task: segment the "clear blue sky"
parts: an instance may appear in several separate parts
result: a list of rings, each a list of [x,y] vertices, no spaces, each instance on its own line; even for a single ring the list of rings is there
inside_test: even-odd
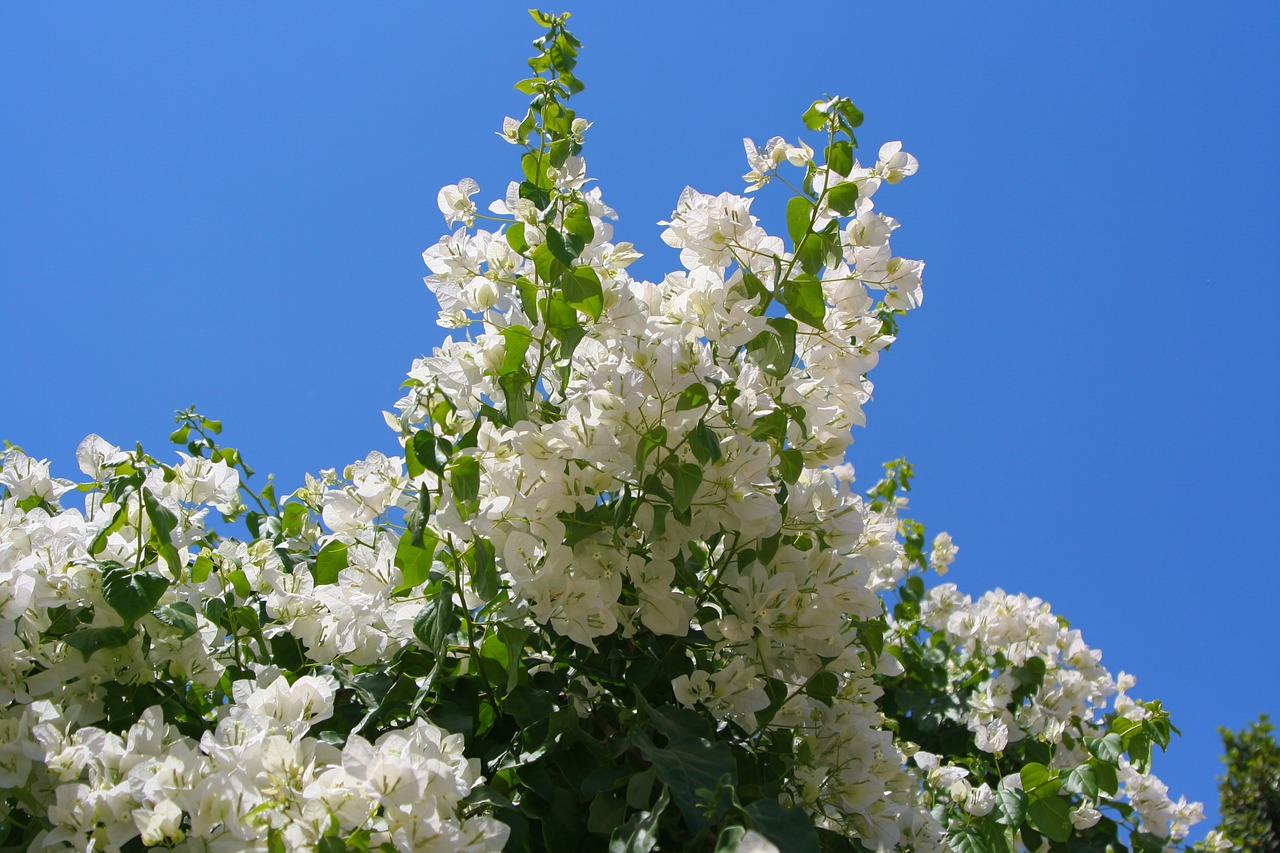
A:
[[[865,147],[900,138],[921,161],[920,174],[876,199],[903,223],[894,249],[926,260],[926,301],[874,375],[878,391],[852,459],[870,485],[881,461],[905,455],[917,464],[916,514],[933,529],[949,529],[962,550],[951,578],[974,595],[995,586],[1045,597],[1105,653],[1104,663],[1139,674],[1139,695],[1164,698],[1185,736],[1156,767],[1174,791],[1215,804],[1219,724],[1239,728],[1263,710],[1280,718],[1277,537],[1280,299],[1276,277],[1280,8],[1275,2],[1014,4],[735,3],[578,3],[574,29],[585,43],[579,113],[594,120],[587,161],[621,218],[617,233],[649,254],[634,270],[654,278],[678,262],[656,237],[681,188],[740,191],[742,136],[798,135],[803,107],[825,92],[847,94],[866,112]],[[419,253],[445,230],[434,200],[438,186],[471,175],[493,199],[518,171],[512,150],[492,134],[524,101],[512,88],[537,30],[518,3],[3,4],[0,13],[0,435],[74,474],[73,447],[88,432],[163,452],[173,410],[193,403],[226,422],[226,439],[290,489],[308,472],[395,447],[381,420],[410,361],[440,339]]]

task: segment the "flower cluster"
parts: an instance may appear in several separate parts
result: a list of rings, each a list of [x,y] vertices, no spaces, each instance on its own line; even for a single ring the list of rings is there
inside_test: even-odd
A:
[[[847,98],[817,100],[802,118],[819,143],[745,140],[747,193],[786,184],[786,235],[770,235],[751,212],[758,197],[684,189],[662,235],[682,265],[656,282],[631,277],[636,248],[613,237],[615,215],[589,177],[581,148],[590,125],[569,109],[578,45],[561,16],[533,15],[546,29],[519,89],[533,98],[525,117],[505,120],[501,136],[520,151],[521,176],[481,213],[473,179],[442,188],[436,201],[451,231],[423,254],[447,339],[411,367],[403,396],[385,416],[404,448],[318,474],[281,500],[270,482],[256,492],[239,451],[217,444],[222,425],[190,411],[178,413],[176,465],[89,436],[77,454],[86,483],[53,479],[46,463],[8,449],[0,473],[0,811],[8,827],[0,843],[58,849],[412,851],[717,849],[747,851],[1030,849],[1103,828],[1161,846],[1197,818],[1196,806],[1173,802],[1148,768],[1151,744],[1166,745],[1170,727],[1159,704],[1130,701],[1079,639],[1035,600],[994,593],[974,604],[949,585],[924,593],[922,571],[946,572],[959,550],[945,533],[925,552],[923,527],[902,517],[911,469],[902,462],[864,497],[845,458],[873,388],[867,376],[895,337],[900,316],[922,304],[922,262],[895,256],[889,242],[899,223],[875,209],[877,191],[917,172],[917,160],[892,141],[866,166],[855,157],[861,114]],[[247,538],[223,538],[215,519],[244,522]]]

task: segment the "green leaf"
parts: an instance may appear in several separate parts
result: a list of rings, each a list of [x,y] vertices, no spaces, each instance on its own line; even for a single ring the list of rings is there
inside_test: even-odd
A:
[[[1022,790],[998,788],[995,793],[996,797],[997,823],[1017,829],[1024,822],[1028,799]]]
[[[127,521],[127,514],[125,510],[125,505],[122,501],[117,507],[109,523],[97,534],[88,547],[89,555],[96,556],[104,549],[110,535],[122,529]]]
[[[1020,771],[1023,790],[1032,802],[1056,795],[1061,783],[1055,774],[1042,764],[1031,762],[1024,765]]]
[[[282,531],[286,537],[294,537],[300,535],[303,529],[305,521],[308,515],[308,509],[304,504],[297,502],[293,502],[284,504],[282,519]]]
[[[183,639],[193,636],[198,631],[198,624],[194,607],[186,602],[178,602],[155,609],[154,615],[164,624],[179,630]]]
[[[406,458],[410,476],[418,476],[424,471],[430,471],[439,476],[447,465],[452,448],[446,439],[437,437],[429,429],[419,429],[406,443]]]
[[[827,165],[831,170],[844,177],[850,174],[853,164],[853,148],[850,142],[845,140],[838,140],[826,148]]]
[[[847,126],[851,128],[856,128],[862,125],[864,118],[864,114],[850,101],[846,98],[840,98],[837,104],[837,110],[840,117]]]
[[[142,493],[145,510],[152,527],[154,535],[158,538],[161,543],[170,544],[170,537],[177,525],[177,519],[175,515],[161,504],[148,489],[143,489]]]
[[[825,126],[828,120],[828,115],[825,108],[828,102],[823,100],[817,100],[802,114],[802,120],[805,126],[810,130],[818,130]]]
[[[839,688],[839,680],[836,674],[828,670],[819,670],[810,677],[805,686],[805,693],[826,704],[831,706]]]
[[[504,233],[505,239],[512,250],[522,255],[526,255],[529,247],[525,234],[525,224],[522,222],[517,222],[508,226]]]
[[[710,395],[705,385],[700,382],[695,382],[683,390],[677,400],[677,412],[706,406],[710,401]]]
[[[803,456],[800,450],[791,448],[779,452],[779,473],[785,483],[792,484],[797,482],[803,469]]]
[[[474,592],[486,603],[496,596],[500,588],[496,567],[494,545],[486,538],[478,535],[468,552],[471,571],[471,580]]]
[[[784,807],[775,800],[761,799],[748,805],[745,810],[754,828],[787,853],[819,853],[820,849],[817,833],[811,820],[801,809]]]
[[[86,661],[98,650],[114,648],[126,645],[131,637],[132,633],[120,627],[114,627],[100,628],[84,628],[66,635],[63,639],[71,646],[79,650]]]
[[[777,378],[785,376],[790,370],[795,358],[797,324],[793,319],[773,317],[766,321],[771,330],[762,332],[746,344],[747,352],[766,373]]]
[[[695,463],[682,463],[671,466],[672,486],[672,506],[675,511],[683,513],[688,510],[703,480],[703,474],[701,468]]]
[[[689,735],[673,736],[666,748],[657,748],[641,730],[633,731],[633,740],[645,759],[655,766],[658,779],[669,789],[673,800],[683,815],[687,824],[695,833],[713,825],[715,820],[708,815],[708,807],[723,783],[737,787],[737,770],[731,747],[723,741],[711,741]],[[728,805],[722,798],[716,816],[727,811]]]
[[[453,584],[446,578],[441,584],[440,590],[423,608],[415,619],[413,629],[415,637],[438,658],[443,656],[449,637],[456,629],[460,622],[453,599]]]
[[[333,836],[324,836],[317,842],[316,853],[347,853],[348,849],[344,841],[337,837]]]
[[[1069,792],[1080,794],[1091,799],[1097,800],[1099,791],[1098,783],[1095,773],[1091,764],[1086,763],[1071,770],[1063,781],[1063,788]]]
[[[1051,840],[1059,843],[1066,842],[1072,834],[1072,826],[1070,820],[1071,807],[1068,800],[1060,796],[1053,795],[1038,799],[1032,799],[1028,807],[1027,819],[1033,828]]]
[[[669,791],[664,786],[652,810],[641,810],[626,823],[616,829],[611,837],[608,853],[649,853],[657,847],[660,817],[670,801]]]
[[[501,334],[504,340],[504,357],[503,362],[498,371],[500,376],[506,376],[518,372],[523,372],[525,365],[525,356],[532,342],[532,335],[529,329],[519,324],[502,329]]]
[[[449,483],[455,499],[460,504],[470,504],[478,499],[480,480],[480,464],[474,456],[464,456],[453,459],[449,466]]]
[[[169,580],[159,575],[148,572],[139,572],[135,573],[120,567],[104,570],[102,583],[103,595],[108,605],[120,615],[127,627],[152,610],[158,602],[169,585]]]
[[[581,251],[581,246],[576,245],[576,239],[571,241],[554,228],[547,228],[545,245],[550,252],[555,261],[557,261],[566,269],[571,267]],[[575,247],[579,251],[574,251]]]
[[[559,284],[566,303],[571,307],[582,311],[595,320],[599,320],[603,310],[603,299],[601,282],[595,270],[587,265],[572,268],[571,272],[560,277]]]
[[[336,583],[341,570],[349,565],[348,556],[349,544],[336,540],[332,540],[323,547],[317,555],[312,569],[315,585],[326,585]]]
[[[550,693],[535,688],[527,684],[519,684],[509,693],[502,703],[503,711],[513,717],[522,728],[526,728],[550,717],[556,708],[554,699]]]
[[[746,827],[734,825],[726,827],[722,830],[716,841],[715,853],[737,853],[740,846],[742,837],[746,834]]]
[[[1114,796],[1118,788],[1118,774],[1115,766],[1097,758],[1091,758],[1089,762],[1099,791],[1109,796]]]
[[[816,234],[808,234],[796,249],[795,256],[804,272],[813,275],[817,274],[821,270],[826,254],[826,249],[822,235]]]
[[[565,271],[568,265],[559,261],[546,241],[533,249],[532,255],[535,265],[535,270],[539,278],[544,282],[554,282]],[[561,240],[561,250],[563,250],[563,244]]]
[[[828,206],[840,214],[848,216],[855,209],[859,195],[857,184],[853,182],[843,182],[829,187],[826,196]]]
[[[637,468],[642,470],[649,455],[657,448],[664,447],[667,437],[667,429],[660,425],[649,429],[638,441],[636,464]]]
[[[428,579],[434,560],[434,552],[438,541],[429,531],[422,530],[422,546],[414,545],[414,534],[407,530],[400,538],[394,559],[394,565],[401,571],[402,581],[391,594],[395,596],[418,587]]]
[[[1103,761],[1115,765],[1124,751],[1123,742],[1119,734],[1110,733],[1102,738],[1087,737],[1083,739],[1086,747],[1090,753]]]
[[[810,231],[813,220],[814,205],[811,200],[803,196],[795,196],[788,201],[786,212],[786,217],[788,232],[794,245],[799,245]]]
[[[948,833],[947,840],[949,849],[957,853],[992,853],[986,836],[979,828],[970,826],[954,829]]]
[[[622,825],[626,810],[626,803],[620,797],[608,792],[601,792],[591,800],[588,810],[587,830],[591,833],[597,835],[611,835],[614,830]]]
[[[590,244],[595,235],[594,229],[587,206],[579,201],[569,205],[564,215],[563,224],[565,231],[577,237],[582,246]]]
[[[692,432],[690,439],[690,445],[696,459],[703,465],[713,464],[722,458],[722,451],[719,437],[713,429],[709,427],[704,419],[700,419]]]

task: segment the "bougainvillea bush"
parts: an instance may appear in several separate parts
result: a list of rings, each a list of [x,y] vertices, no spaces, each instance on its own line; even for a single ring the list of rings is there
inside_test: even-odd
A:
[[[1160,703],[1131,699],[1132,676],[1110,674],[1076,631],[1038,599],[996,591],[975,599],[924,578],[945,573],[958,549],[904,516],[912,469],[900,460],[866,491],[844,459],[872,388],[867,377],[908,311],[920,306],[922,262],[894,256],[889,241],[899,223],[874,208],[882,190],[917,172],[917,160],[892,141],[864,165],[855,152],[862,115],[848,98],[822,98],[802,113],[807,136],[746,143],[747,193],[767,187],[785,201],[786,235],[767,234],[752,214],[752,196],[684,190],[661,236],[681,265],[656,283],[629,276],[637,250],[613,239],[613,216],[580,153],[589,124],[570,109],[578,44],[560,16],[533,13],[545,31],[519,90],[532,98],[526,115],[503,122],[517,176],[482,213],[471,179],[443,188],[437,201],[453,230],[424,253],[446,340],[413,365],[388,421],[404,448],[321,473],[290,494],[256,486],[239,451],[219,444],[222,425],[193,411],[179,412],[175,459],[89,437],[79,447],[80,482],[54,478],[46,462],[9,447],[0,474],[0,843],[7,849],[242,851],[863,851],[1162,850],[1184,836],[1201,807],[1171,799],[1150,766],[1174,729]]]

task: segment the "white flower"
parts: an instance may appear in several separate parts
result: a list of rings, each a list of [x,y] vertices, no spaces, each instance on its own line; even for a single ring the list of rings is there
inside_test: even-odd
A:
[[[445,186],[439,191],[437,199],[438,206],[449,225],[459,222],[469,226],[474,222],[476,211],[476,206],[470,197],[479,190],[478,184],[472,178],[464,178],[458,184]]]

